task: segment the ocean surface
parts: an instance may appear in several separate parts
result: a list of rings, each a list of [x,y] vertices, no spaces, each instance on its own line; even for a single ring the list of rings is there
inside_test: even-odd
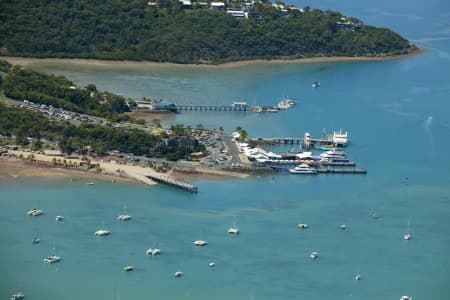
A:
[[[171,66],[104,66],[38,63],[33,66],[37,70],[64,75],[80,85],[95,83],[99,89],[112,91],[133,98],[160,97],[176,103],[223,104],[244,100],[251,104],[275,104],[283,95],[295,98],[298,104],[293,109],[275,114],[237,113],[180,113],[165,120],[164,125],[180,123],[216,128],[223,126],[228,133],[240,125],[252,136],[302,136],[306,132],[319,137],[324,127],[328,133],[341,128],[349,132],[351,143],[345,151],[360,167],[368,169],[368,175],[320,175],[312,177],[283,174],[239,180],[190,180],[200,188],[196,195],[161,186],[154,187],[96,181],[94,186],[86,185],[86,181],[52,180],[37,178],[19,178],[0,181],[0,208],[3,213],[0,223],[0,298],[4,299],[21,289],[28,299],[238,299],[398,299],[403,295],[411,295],[415,299],[450,300],[450,231],[448,225],[450,210],[450,4],[446,1],[344,1],[301,1],[291,3],[341,11],[346,15],[358,17],[366,23],[390,28],[405,36],[424,49],[426,53],[401,60],[304,64],[266,63],[231,68]],[[47,266],[41,259],[53,253],[54,242],[62,262]],[[125,204],[134,220],[120,224],[115,218],[124,211]],[[230,237],[225,230],[233,224],[233,215],[242,234]],[[46,212],[35,219],[25,213],[36,205]],[[100,238],[93,234],[104,225],[112,232],[110,236]],[[163,253],[150,258],[144,251],[157,245]],[[201,248],[195,247],[192,241],[203,238],[210,244]],[[409,219],[412,240],[403,241]],[[31,244],[31,237],[38,232],[41,244]],[[297,223],[308,223],[310,228],[299,231]],[[125,265],[135,265],[134,272],[123,272]],[[310,86],[315,79],[322,83],[317,90]],[[315,261],[308,257],[313,250],[320,254]],[[184,277],[176,278],[172,275],[179,270],[184,271]],[[55,215],[65,215],[65,221],[55,222]],[[371,217],[374,211],[381,216],[378,220]],[[212,260],[216,263],[215,269],[207,266]],[[353,278],[359,273],[363,277],[359,282]],[[341,224],[347,224],[347,230],[340,230]],[[288,146],[276,150],[295,150]]]

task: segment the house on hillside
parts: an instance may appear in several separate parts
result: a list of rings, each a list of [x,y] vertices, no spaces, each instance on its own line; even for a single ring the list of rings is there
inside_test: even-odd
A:
[[[227,14],[228,14],[236,18],[246,18],[246,13],[244,11],[240,10],[227,10]]]
[[[211,2],[210,4],[210,8],[214,10],[225,10],[226,8],[226,6],[224,2]]]
[[[179,2],[183,5],[181,6],[185,9],[192,9],[192,1],[190,0],[179,0]]]

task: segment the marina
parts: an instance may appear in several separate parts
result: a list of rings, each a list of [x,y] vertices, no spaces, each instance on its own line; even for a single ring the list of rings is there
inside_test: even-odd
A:
[[[139,63],[129,66],[124,63],[98,66],[67,63],[57,65],[40,62],[35,66],[57,76],[64,75],[81,86],[96,82],[98,90],[110,90],[137,99],[146,95],[198,104],[206,98],[223,105],[230,99],[248,98],[248,103],[270,104],[286,93],[300,100],[291,111],[261,114],[249,112],[197,113],[188,111],[172,115],[160,122],[164,129],[175,123],[214,129],[221,125],[228,134],[237,126],[244,128],[251,137],[302,137],[307,130],[315,138],[321,138],[320,128],[349,130],[349,144],[344,150],[355,168],[367,168],[367,175],[320,173],[314,176],[291,174],[285,171],[242,179],[194,178],[184,179],[200,189],[195,195],[168,188],[104,181],[97,177],[78,179],[75,175],[57,176],[51,178],[27,177],[15,170],[7,171],[0,182],[2,218],[0,255],[4,272],[0,295],[4,300],[21,291],[26,299],[43,300],[112,299],[115,284],[121,299],[194,299],[203,300],[256,299],[261,300],[284,299],[422,299],[447,300],[450,293],[448,282],[450,266],[448,228],[450,164],[448,116],[450,107],[448,100],[448,5],[444,2],[428,4],[415,0],[411,2],[364,2],[359,3],[322,1],[315,3],[331,10],[342,10],[364,20],[369,15],[367,23],[392,27],[428,49],[421,55],[402,59],[371,62],[325,62],[317,64],[264,62],[240,67],[173,66],[168,64],[143,66]],[[301,143],[281,142],[261,147],[282,156],[292,150],[305,153]],[[45,265],[41,260],[50,254],[55,238],[61,262]],[[105,238],[93,236],[105,216],[112,234]],[[133,221],[122,223],[115,219],[123,210],[125,200],[130,208]],[[226,233],[236,213],[240,232],[237,236]],[[163,254],[153,256],[144,252],[157,245]],[[312,156],[319,156],[322,145],[318,142],[311,148]],[[33,207],[45,212],[37,217],[25,215]],[[199,248],[191,242],[205,238],[209,244]],[[30,244],[36,231],[37,222],[40,244]],[[124,272],[123,267],[130,264],[137,268],[131,272]],[[322,85],[317,89],[310,86],[317,78]],[[315,261],[308,257],[314,250],[319,254]],[[65,220],[57,224],[55,215],[63,215]],[[300,223],[309,225],[307,229],[296,227]],[[404,234],[411,234],[411,240],[404,240]],[[176,270],[185,275],[176,279]],[[333,168],[353,168],[333,164]],[[345,223],[348,229],[339,229]]]

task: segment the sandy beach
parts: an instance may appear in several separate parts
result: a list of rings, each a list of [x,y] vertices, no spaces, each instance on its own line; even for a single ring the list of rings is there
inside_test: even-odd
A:
[[[60,159],[72,164],[79,164],[81,160],[75,159],[66,159],[62,157],[56,157],[39,154],[34,154],[34,162],[27,159],[17,159],[5,157],[0,157],[0,179],[27,177],[36,177],[57,178],[99,180],[129,183],[135,183],[151,185],[157,184],[145,176],[149,174],[159,174],[152,169],[139,166],[133,166],[95,161],[91,161],[92,164],[100,164],[101,173],[90,171],[85,168],[64,167],[59,165],[53,166],[53,159]],[[230,172],[213,169],[199,168],[193,168],[188,170],[171,170],[167,175],[177,180],[204,179],[235,178],[246,178],[251,175],[235,172]],[[31,153],[19,151],[10,151],[11,154],[20,155],[26,157]]]
[[[155,66],[162,66],[186,68],[229,68],[240,67],[254,64],[269,63],[279,64],[280,63],[292,63],[296,64],[303,63],[314,63],[337,62],[366,61],[379,61],[399,59],[421,54],[425,51],[421,48],[418,48],[405,55],[379,56],[370,57],[366,56],[357,56],[353,57],[341,56],[327,57],[295,58],[285,57],[287,58],[264,60],[265,59],[247,60],[217,64],[181,64],[166,62],[134,61],[118,61],[108,60],[88,59],[66,58],[37,58],[15,57],[7,57],[9,56],[0,57],[0,59],[5,60],[14,65],[29,66],[38,63],[65,63],[85,65],[110,66]]]
[[[0,180],[5,179],[9,179],[25,177],[41,177],[59,179],[78,179],[95,180],[110,181],[126,183],[139,183],[135,180],[130,178],[114,176],[105,174],[91,172],[81,169],[77,169],[58,167],[54,167],[48,164],[42,163],[34,163],[26,160],[1,157],[0,160]]]

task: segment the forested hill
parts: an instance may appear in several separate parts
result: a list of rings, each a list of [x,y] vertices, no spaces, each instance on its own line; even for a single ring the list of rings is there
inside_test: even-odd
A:
[[[142,60],[184,63],[214,63],[261,58],[328,56],[367,56],[390,55],[406,53],[413,48],[407,40],[390,30],[365,25],[357,19],[344,17],[337,12],[306,8],[301,10],[294,7],[282,6],[274,6],[267,3],[257,3],[246,9],[246,18],[235,18],[225,11],[212,10],[209,3],[192,2],[192,6],[183,6],[179,0],[131,0],[127,1],[121,0],[1,0],[0,5],[0,54],[14,56],[91,58],[121,60]],[[226,3],[227,9],[242,10],[241,5],[235,1]]]

